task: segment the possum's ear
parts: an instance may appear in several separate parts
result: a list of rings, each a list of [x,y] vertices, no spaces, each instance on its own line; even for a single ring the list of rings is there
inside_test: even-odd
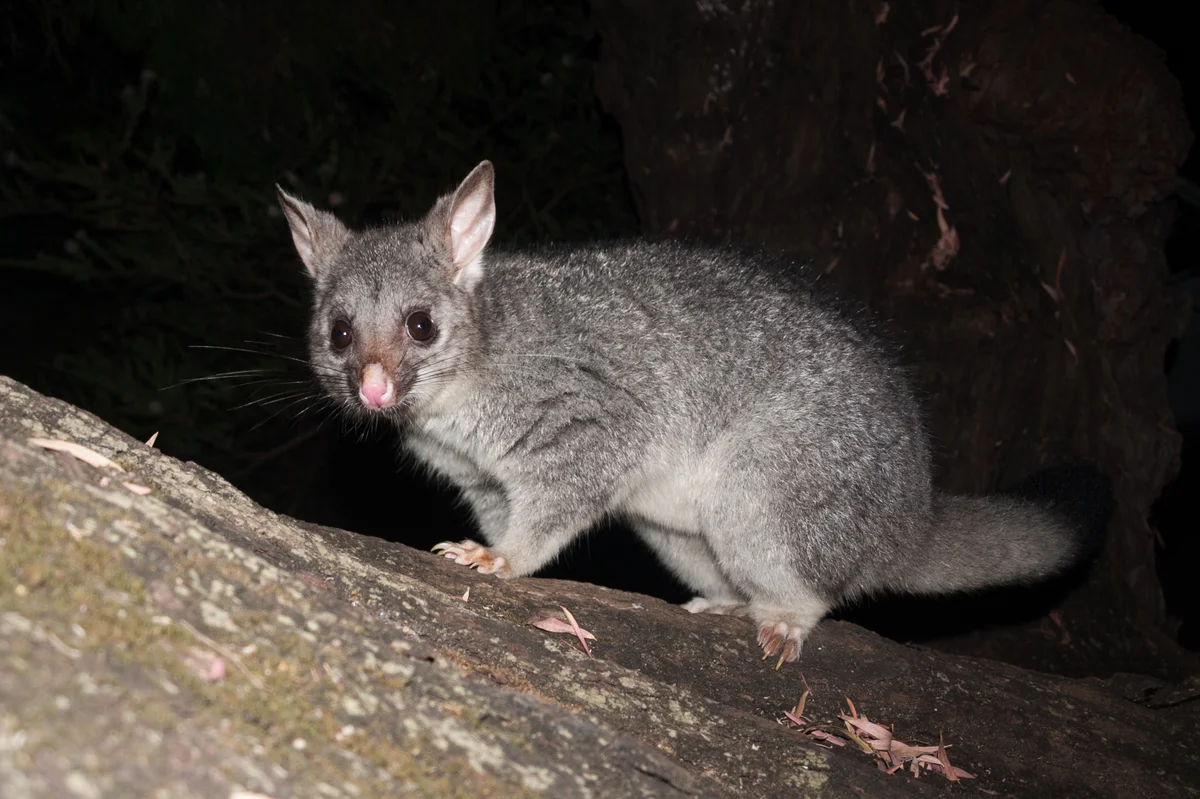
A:
[[[344,245],[349,236],[349,230],[331,213],[319,210],[307,203],[288,194],[276,184],[278,199],[289,225],[297,252],[312,277],[318,281],[327,272],[334,258]]]
[[[430,213],[429,222],[437,228],[431,232],[442,237],[450,258],[449,279],[469,291],[483,274],[483,253],[494,229],[496,214],[494,196],[494,169],[491,163],[485,160],[475,167],[459,186],[452,197],[443,197]]]

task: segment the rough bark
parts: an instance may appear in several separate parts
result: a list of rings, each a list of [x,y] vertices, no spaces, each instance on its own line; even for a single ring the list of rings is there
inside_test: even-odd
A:
[[[809,686],[806,716],[833,725],[848,696],[872,720],[894,725],[897,738],[909,743],[945,738],[952,763],[976,776],[956,787],[973,795],[1037,797],[1196,797],[1200,783],[1200,686],[1122,675],[1109,680],[1063,678],[897,644],[844,622],[821,624],[798,664],[777,671],[759,658],[748,620],[693,615],[659,600],[574,582],[540,579],[505,581],[471,572],[431,553],[289,519],[258,506],[214,473],[177,461],[74,408],[0,376],[0,786],[6,799],[48,796],[230,796],[243,789],[272,796],[721,796],[889,797],[941,795],[949,786],[942,775],[885,774],[857,747],[824,748],[777,722]],[[594,635],[591,659],[566,637],[537,630],[526,622],[557,611],[562,604]],[[112,459],[123,471],[94,467],[30,444],[30,436],[73,441]],[[124,483],[150,487],[143,497]]]
[[[1017,481],[1045,465],[1079,459],[1097,462],[1116,482],[1118,508],[1102,560],[1086,582],[1033,621],[942,639],[939,646],[1067,673],[1106,674],[1117,668],[1178,675],[1196,667],[1172,642],[1154,569],[1154,534],[1147,522],[1150,506],[1176,470],[1180,444],[1167,403],[1162,363],[1167,343],[1181,330],[1187,308],[1167,293],[1163,244],[1174,211],[1167,199],[1191,139],[1178,86],[1155,49],[1087,0],[899,3],[786,0],[758,3],[592,1],[593,21],[602,40],[597,92],[623,129],[628,171],[646,232],[766,245],[812,258],[834,284],[884,316],[906,345],[917,384],[926,393],[941,486],[956,491],[983,491]]]

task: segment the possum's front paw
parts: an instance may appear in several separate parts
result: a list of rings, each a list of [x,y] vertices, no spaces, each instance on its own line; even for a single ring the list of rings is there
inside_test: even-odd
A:
[[[512,570],[504,557],[493,553],[485,547],[469,539],[458,543],[448,542],[442,542],[434,546],[432,551],[442,554],[460,565],[466,565],[484,574],[495,574],[501,577],[509,577],[514,576]]]

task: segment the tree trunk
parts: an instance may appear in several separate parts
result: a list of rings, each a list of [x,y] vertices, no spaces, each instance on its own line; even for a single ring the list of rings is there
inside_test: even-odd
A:
[[[840,288],[884,317],[906,345],[917,386],[926,396],[941,487],[962,493],[996,489],[1063,460],[1091,459],[1113,479],[1118,507],[1101,560],[1083,583],[1024,621],[932,641],[944,648],[1072,674],[1104,674],[1123,669],[1177,676],[1195,667],[1167,630],[1154,564],[1155,536],[1147,521],[1151,504],[1178,468],[1179,441],[1167,402],[1163,369],[1166,346],[1181,331],[1188,308],[1167,293],[1163,243],[1174,215],[1169,195],[1191,140],[1179,88],[1157,51],[1091,2],[1010,0],[958,5],[950,0],[911,4],[858,0],[835,3],[799,0],[751,3],[592,0],[593,19],[602,40],[597,92],[623,129],[628,171],[646,233],[766,245],[809,257]]]

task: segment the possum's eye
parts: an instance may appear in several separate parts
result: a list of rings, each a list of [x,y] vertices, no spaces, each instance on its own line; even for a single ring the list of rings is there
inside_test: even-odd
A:
[[[340,351],[345,349],[353,342],[353,337],[352,330],[348,322],[341,320],[337,320],[333,325],[330,337],[331,344],[334,349]]]
[[[428,313],[423,311],[415,311],[408,316],[406,323],[407,330],[411,338],[418,343],[429,343],[436,334],[436,326]]]

